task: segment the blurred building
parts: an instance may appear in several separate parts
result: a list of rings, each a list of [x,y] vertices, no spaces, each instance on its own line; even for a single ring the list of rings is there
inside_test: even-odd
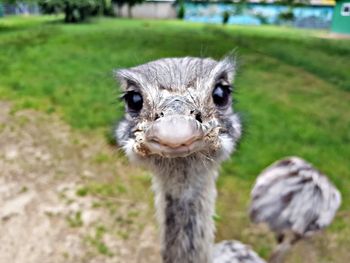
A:
[[[281,25],[285,25],[305,28],[324,29],[330,28],[334,9],[333,6],[325,5],[310,5],[290,7],[286,5],[271,3],[253,3],[251,2],[243,5],[241,4],[234,4],[223,2],[185,2],[185,14],[184,19],[188,21],[210,23],[222,23],[224,13],[230,13],[228,24],[259,25],[264,24]]]
[[[0,17],[1,15],[20,15],[35,14],[39,14],[40,12],[38,5],[35,3],[31,3],[19,2],[15,4],[7,4],[5,3],[1,4],[0,2]]]
[[[176,18],[176,7],[175,0],[150,0],[144,2],[140,4],[135,5],[132,9],[131,14],[132,12],[132,17],[139,18],[162,19],[172,19]],[[118,16],[123,17],[128,17],[129,13],[128,6],[124,4],[121,8],[117,6],[119,5],[114,5],[115,12]]]
[[[338,0],[334,9],[332,24],[331,28],[332,32],[346,34],[350,34],[350,0]]]
[[[193,1],[183,1],[183,6],[185,11],[184,20],[193,22],[212,23],[222,23],[223,15],[225,12],[230,14],[228,24],[234,24],[257,25],[263,24],[286,25],[305,28],[324,29],[329,29],[332,22],[334,0],[311,0],[310,4],[291,8],[280,3],[275,3],[275,0],[250,0],[245,4],[240,4],[238,0],[233,0],[233,2],[217,1],[191,0]],[[133,17],[138,18],[165,19],[173,19],[177,17],[177,12],[179,7],[175,0],[147,0],[141,4],[138,4],[133,7],[131,12]],[[115,4],[115,10],[118,15],[122,17],[128,17],[130,11],[126,5],[119,7]],[[287,15],[291,19],[286,19]]]

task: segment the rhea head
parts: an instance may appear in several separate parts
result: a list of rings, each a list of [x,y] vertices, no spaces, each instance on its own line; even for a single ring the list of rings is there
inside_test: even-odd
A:
[[[129,158],[133,160],[166,160],[197,158],[219,162],[227,158],[233,150],[241,134],[241,126],[239,118],[232,108],[232,96],[235,65],[234,60],[228,57],[218,62],[209,58],[204,59],[187,57],[162,59],[128,69],[117,70],[117,76],[122,87],[126,113],[124,119],[120,122],[116,133],[118,142],[124,149]]]

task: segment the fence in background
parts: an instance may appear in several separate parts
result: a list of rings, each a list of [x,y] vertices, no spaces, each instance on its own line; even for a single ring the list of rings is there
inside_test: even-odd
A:
[[[271,4],[248,4],[243,6],[238,4],[220,3],[185,3],[185,15],[184,19],[188,21],[211,23],[222,23],[224,11],[230,14],[228,24],[246,24],[250,25],[271,24],[286,24],[298,27],[311,28],[329,28],[331,24],[333,12],[333,6],[311,6],[295,7],[291,9],[287,6]],[[285,19],[280,15],[288,13],[292,13],[293,19]]]
[[[297,27],[312,28],[321,28],[323,29],[330,28],[334,9],[333,6],[307,6],[290,8],[286,6],[273,4],[259,4],[251,3],[244,5],[238,4],[211,2],[184,2],[185,12],[184,20],[188,21],[210,23],[222,23],[223,19],[223,13],[228,11],[229,15],[228,24],[244,24],[249,25],[272,24],[285,24]],[[177,7],[174,0],[154,0],[135,5],[132,9],[132,16],[136,18],[167,19],[175,19],[177,15]],[[37,14],[41,12],[36,4],[24,3],[19,3],[15,5],[6,4],[0,5],[0,16],[14,14]],[[115,12],[123,17],[128,17],[128,10],[125,4],[120,10],[115,4]],[[285,19],[280,14],[292,13],[293,19]]]

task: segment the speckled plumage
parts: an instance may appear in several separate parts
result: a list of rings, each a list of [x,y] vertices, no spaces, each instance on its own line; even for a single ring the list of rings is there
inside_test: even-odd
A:
[[[273,232],[275,232],[279,244],[272,256],[270,262],[282,262],[285,254],[295,242],[306,236],[310,236],[328,226],[334,218],[335,214],[341,203],[341,196],[339,192],[326,176],[317,170],[310,164],[298,157],[289,157],[274,163],[263,171],[258,177],[251,194],[251,199],[250,216],[253,222],[258,223],[266,223]]]
[[[214,245],[214,259],[213,263],[265,263],[265,261],[258,256],[250,247],[238,241],[223,241]]]
[[[332,221],[341,202],[341,197],[339,192],[333,185],[326,176],[318,171],[305,161],[296,157],[292,157],[277,162],[267,168],[260,174],[252,191],[252,202],[250,210],[250,216],[254,222],[266,222],[273,231],[281,235],[285,230],[292,231],[300,236],[309,235],[328,226]]]

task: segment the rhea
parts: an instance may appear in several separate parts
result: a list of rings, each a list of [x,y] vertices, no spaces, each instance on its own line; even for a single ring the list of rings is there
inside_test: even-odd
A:
[[[241,136],[241,122],[232,105],[233,82],[235,73],[235,62],[231,57],[218,61],[208,58],[204,59],[187,57],[181,58],[162,59],[128,69],[117,70],[117,76],[121,84],[126,107],[125,118],[119,123],[116,133],[117,139],[130,160],[143,164],[153,171],[152,186],[154,192],[158,220],[161,227],[162,263],[205,263],[242,262],[260,263],[264,262],[257,254],[244,245],[236,241],[227,241],[214,245],[214,236],[215,228],[213,219],[217,192],[215,185],[220,164],[233,152]]]
[[[271,256],[268,262],[275,263],[284,262],[287,253],[293,245],[305,237],[309,237],[319,232],[331,223],[341,203],[341,196],[337,188],[331,183],[327,177],[306,161],[298,157],[290,157],[277,161],[265,169],[258,177],[251,194],[252,198],[250,210],[250,216],[253,222],[258,223],[266,223],[275,234],[278,244]]]

